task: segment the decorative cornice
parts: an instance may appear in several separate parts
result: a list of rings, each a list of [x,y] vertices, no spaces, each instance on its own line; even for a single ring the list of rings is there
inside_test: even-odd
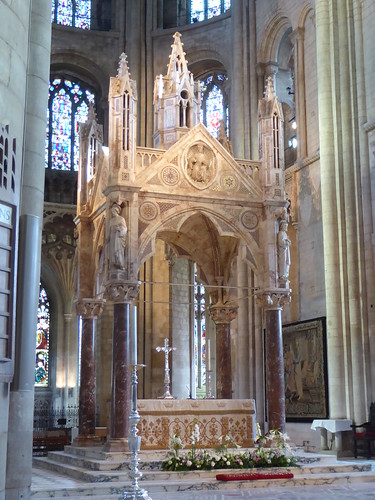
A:
[[[238,305],[231,303],[217,303],[210,306],[209,311],[211,317],[215,324],[229,324],[232,320],[236,318],[238,309]]]
[[[264,309],[269,309],[267,310],[276,309],[283,309],[284,305],[290,303],[291,299],[291,295],[292,289],[278,289],[276,290],[263,290],[256,293],[255,297],[258,304]]]
[[[116,282],[112,281],[105,284],[105,296],[107,300],[117,303],[129,303],[136,299],[138,295],[141,282],[130,282],[120,281]]]
[[[100,300],[88,298],[80,299],[76,302],[76,309],[78,315],[85,319],[93,319],[101,315],[105,301],[104,300]]]

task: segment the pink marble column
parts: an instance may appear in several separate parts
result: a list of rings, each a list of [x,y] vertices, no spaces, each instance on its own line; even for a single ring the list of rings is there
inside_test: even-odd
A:
[[[80,446],[88,446],[99,443],[99,439],[95,436],[95,412],[96,408],[95,371],[95,334],[96,318],[102,311],[103,301],[90,299],[81,299],[77,304],[77,312],[81,319],[81,355],[80,378],[79,403],[79,436],[75,439],[74,444]]]
[[[131,374],[129,368],[129,319],[130,303],[138,294],[139,287],[138,283],[134,284],[118,283],[110,283],[106,289],[106,297],[114,302],[112,342],[112,389],[111,412],[111,426],[109,430],[109,437],[104,447],[104,451],[129,451],[128,441],[129,433],[129,418],[131,406]]]
[[[237,307],[218,303],[210,307],[210,313],[212,318],[216,325],[216,395],[217,399],[232,399],[232,379],[231,356],[230,323],[237,315]]]
[[[281,307],[265,309],[265,324],[266,346],[266,383],[267,397],[268,417],[269,429],[278,429],[282,432],[285,432],[285,401],[284,378],[283,352],[282,343],[282,336]]]

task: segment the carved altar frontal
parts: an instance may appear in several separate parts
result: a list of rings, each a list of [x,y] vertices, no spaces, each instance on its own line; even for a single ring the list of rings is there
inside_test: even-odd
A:
[[[161,400],[138,400],[138,410],[140,415],[139,434],[142,438],[141,445],[141,450],[149,450],[168,449],[170,440],[173,435],[178,435],[187,449],[191,447],[191,434],[196,423],[199,427],[200,439],[196,446],[200,448],[214,448],[222,444],[222,437],[230,436],[231,440],[241,447],[252,447],[255,439],[255,400],[230,400],[226,399],[214,400],[176,400],[165,399]]]

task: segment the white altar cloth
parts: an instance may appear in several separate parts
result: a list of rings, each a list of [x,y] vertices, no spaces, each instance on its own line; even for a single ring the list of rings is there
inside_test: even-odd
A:
[[[235,443],[242,447],[253,447],[255,436],[255,400],[204,399],[194,400],[188,399],[184,400],[170,399],[146,399],[137,401],[137,406],[140,417],[138,427],[141,438],[141,450],[168,449],[171,436],[175,434],[180,436],[186,448],[191,448],[191,435],[195,424],[198,424],[200,433],[198,448],[213,448],[221,444],[221,437],[230,436]]]
[[[352,421],[347,419],[323,419],[321,420],[315,420],[312,422],[311,429],[315,430],[318,428],[323,428],[332,433],[347,431],[351,431],[351,427]]]
[[[317,419],[312,422],[311,429],[315,430],[319,428],[321,435],[321,446],[322,450],[326,450],[335,448],[339,455],[343,451],[342,436],[341,432],[352,431],[351,427],[352,421],[348,419],[323,419],[321,420]],[[329,444],[328,442],[327,431],[332,434],[332,438]]]

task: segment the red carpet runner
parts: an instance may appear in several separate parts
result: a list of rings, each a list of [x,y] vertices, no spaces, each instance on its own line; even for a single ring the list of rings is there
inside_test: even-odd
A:
[[[274,473],[260,473],[256,472],[254,473],[228,474],[217,474],[215,479],[222,481],[240,481],[249,480],[270,479],[280,479],[293,478],[294,476],[293,474],[288,472]]]

